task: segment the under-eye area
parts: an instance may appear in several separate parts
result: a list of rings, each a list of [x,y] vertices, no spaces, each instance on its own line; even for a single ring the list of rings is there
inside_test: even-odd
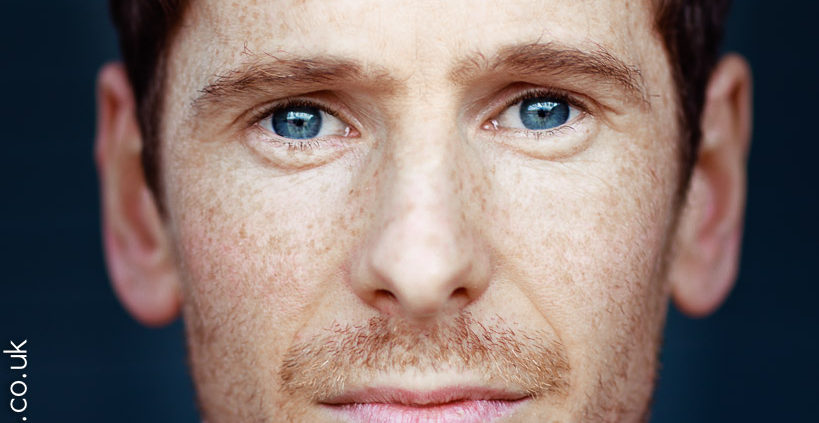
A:
[[[243,137],[247,145],[255,152],[275,167],[290,170],[302,170],[325,164],[342,155],[361,135],[358,129],[350,124],[346,123],[342,113],[325,101],[297,97],[283,100],[266,105],[251,113],[249,127]]]
[[[482,134],[488,134],[491,141],[531,157],[545,160],[563,158],[579,152],[590,144],[597,124],[592,107],[587,105],[588,101],[581,100],[579,96],[555,89],[538,87],[518,88],[518,84],[513,84],[511,95],[504,89],[495,105],[489,107],[491,117],[481,125]]]

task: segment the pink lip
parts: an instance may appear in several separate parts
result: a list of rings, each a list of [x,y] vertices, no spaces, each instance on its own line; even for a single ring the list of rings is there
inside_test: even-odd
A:
[[[448,388],[434,391],[422,392],[384,388],[370,388],[343,394],[324,402],[333,412],[349,421],[358,423],[371,422],[390,423],[394,422],[407,423],[439,422],[464,423],[472,423],[489,422],[509,414],[530,397],[501,391],[478,388]]]

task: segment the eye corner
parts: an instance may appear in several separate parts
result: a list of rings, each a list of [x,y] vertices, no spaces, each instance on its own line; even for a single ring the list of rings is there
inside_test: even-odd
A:
[[[487,131],[497,131],[499,128],[498,122],[496,118],[491,118],[483,123],[480,128]]]

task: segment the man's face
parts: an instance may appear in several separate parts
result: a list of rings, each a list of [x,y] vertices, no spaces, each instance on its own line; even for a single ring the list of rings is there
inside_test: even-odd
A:
[[[553,1],[233,1],[202,0],[193,2],[170,49],[161,148],[166,224],[177,255],[191,364],[203,414],[209,422],[326,421],[574,421],[636,421],[646,414],[668,295],[666,264],[678,214],[680,154],[672,78],[649,4],[608,0],[577,2]]]

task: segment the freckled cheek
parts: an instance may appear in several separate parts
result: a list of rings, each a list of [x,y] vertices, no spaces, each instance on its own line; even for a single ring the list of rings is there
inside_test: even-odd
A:
[[[516,278],[516,282],[532,306],[555,331],[568,349],[577,372],[577,386],[593,386],[597,380],[595,376],[623,368],[653,341],[654,302],[661,301],[660,291],[653,288],[657,283],[654,267],[661,257],[666,229],[662,206],[651,198],[663,197],[663,192],[643,187],[635,189],[630,176],[578,167],[571,171],[564,168],[546,172],[534,172],[521,179],[498,172],[498,185],[491,203],[496,215],[492,229],[493,241],[506,259],[500,268]],[[625,346],[640,347],[632,351]]]
[[[233,148],[207,145],[187,149],[174,155],[179,162],[177,166],[168,168],[169,187],[177,192],[170,192],[170,209],[184,285],[185,300],[198,307],[201,315],[219,319],[223,316],[235,316],[249,322],[274,319],[280,325],[290,316],[296,316],[322,279],[318,258],[332,233],[327,228],[327,217],[316,210],[334,210],[323,195],[296,195],[296,191],[317,192],[318,187],[298,185],[298,181],[272,177],[272,171],[249,162],[241,150],[237,153]],[[207,159],[199,156],[222,157],[222,160]]]
[[[561,324],[582,325],[590,323],[577,321],[577,311],[582,310],[588,318],[622,309],[624,314],[636,313],[642,307],[634,303],[644,301],[650,293],[656,265],[661,257],[668,229],[667,225],[669,196],[664,187],[641,182],[641,170],[623,170],[611,165],[590,166],[584,163],[547,165],[536,169],[499,167],[492,202],[493,213],[492,237],[506,257],[515,258],[507,263],[513,273],[526,275],[520,284],[544,315],[573,316]],[[606,165],[614,161],[599,161]],[[629,316],[619,316],[626,321]]]
[[[322,270],[310,264],[315,262],[311,249],[317,242],[305,239],[302,243],[294,244],[286,233],[275,234],[255,216],[246,216],[244,222],[221,226],[191,225],[181,230],[182,263],[185,270],[186,289],[192,300],[201,306],[205,306],[215,315],[242,317],[245,323],[273,321],[280,325],[285,324],[290,316],[300,316],[299,310],[306,305],[321,278],[318,274]],[[245,227],[258,229],[244,231]]]

